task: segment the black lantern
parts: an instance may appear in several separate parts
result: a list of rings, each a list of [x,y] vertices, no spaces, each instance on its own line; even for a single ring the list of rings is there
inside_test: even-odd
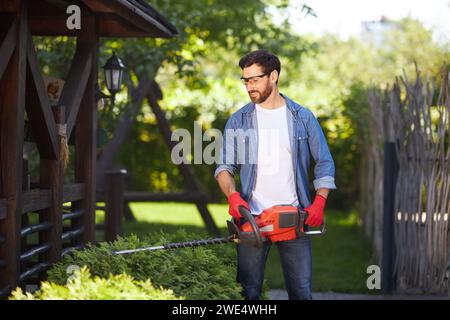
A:
[[[115,100],[115,95],[120,89],[122,82],[123,74],[123,70],[127,68],[125,66],[120,59],[116,55],[114,51],[112,57],[110,57],[106,63],[103,68],[104,69],[106,84],[109,91],[112,99],[113,105]]]

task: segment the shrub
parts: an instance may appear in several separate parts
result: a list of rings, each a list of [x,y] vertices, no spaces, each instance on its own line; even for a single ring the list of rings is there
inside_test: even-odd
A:
[[[176,300],[181,299],[174,295],[172,291],[161,288],[158,289],[153,286],[149,280],[143,281],[137,281],[127,274],[111,275],[107,278],[91,277],[89,270],[85,268],[75,271],[74,275],[68,280],[67,285],[61,285],[49,282],[43,282],[40,289],[33,294],[23,292],[21,288],[17,288],[11,295],[10,300]]]
[[[236,259],[233,245],[221,245],[148,252],[141,252],[125,255],[114,255],[114,251],[147,246],[160,245],[169,242],[176,242],[199,238],[198,234],[188,234],[182,230],[174,234],[158,233],[153,233],[140,240],[135,234],[111,243],[101,243],[97,246],[89,245],[83,250],[75,251],[65,257],[48,271],[48,280],[60,284],[64,284],[69,276],[68,269],[70,265],[86,266],[94,276],[105,278],[110,274],[127,274],[138,280],[144,281],[148,279],[155,285],[170,289],[178,296],[183,296],[187,299],[241,299],[241,287],[236,281]]]

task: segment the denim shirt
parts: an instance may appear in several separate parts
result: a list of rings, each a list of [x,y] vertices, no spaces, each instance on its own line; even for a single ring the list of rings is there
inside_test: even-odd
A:
[[[286,95],[280,94],[287,102],[287,111],[288,128],[295,179],[296,189],[299,205],[302,209],[310,205],[311,199],[309,192],[309,182],[308,171],[310,164],[310,155],[315,161],[313,184],[316,191],[320,188],[337,189],[334,181],[335,169],[334,162],[329,150],[325,137],[319,123],[311,111],[292,101]],[[226,124],[218,164],[214,174],[216,180],[219,173],[226,170],[233,176],[239,171],[241,183],[241,196],[246,202],[250,201],[256,183],[258,140],[257,120],[255,107],[255,103],[249,103],[231,115]],[[227,132],[237,132],[246,132],[249,134],[228,135]]]

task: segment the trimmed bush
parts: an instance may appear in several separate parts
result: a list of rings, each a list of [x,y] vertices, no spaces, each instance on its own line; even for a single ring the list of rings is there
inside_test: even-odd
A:
[[[101,243],[97,246],[88,245],[86,249],[75,251],[65,257],[48,271],[48,280],[63,285],[71,275],[69,267],[74,265],[79,267],[86,266],[94,276],[106,278],[111,274],[127,274],[140,281],[150,280],[155,286],[170,289],[178,296],[182,296],[188,299],[241,299],[241,287],[236,281],[236,263],[235,246],[230,244],[149,252],[141,252],[125,255],[114,255],[114,251],[150,246],[160,245],[169,242],[177,242],[201,238],[205,235],[193,234],[188,234],[182,230],[170,235],[162,232],[150,234],[141,240],[135,234],[111,243]]]
[[[49,282],[42,282],[40,290],[32,294],[23,292],[21,288],[17,288],[11,295],[10,300],[179,300],[180,298],[176,297],[171,290],[167,290],[162,288],[156,289],[149,280],[145,281],[137,281],[127,274],[111,275],[107,278],[92,277],[88,269],[85,267],[75,271],[73,276],[67,281],[67,285],[61,285]]]

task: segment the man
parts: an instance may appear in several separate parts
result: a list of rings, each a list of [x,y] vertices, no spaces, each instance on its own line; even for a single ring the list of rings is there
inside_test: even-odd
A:
[[[257,50],[242,57],[239,63],[243,73],[241,78],[252,101],[230,116],[226,124],[221,161],[215,172],[215,176],[221,189],[228,198],[230,215],[238,221],[241,217],[238,208],[241,204],[257,216],[265,209],[274,205],[291,204],[307,211],[308,217],[305,223],[311,226],[319,226],[323,223],[325,203],[330,189],[335,189],[334,174],[334,162],[328,148],[322,129],[312,112],[291,100],[285,95],[280,93],[277,86],[280,73],[280,60],[273,54],[264,50]],[[287,291],[290,299],[311,299],[312,260],[311,255],[311,239],[307,236],[289,241],[277,242]],[[271,243],[266,241],[261,248],[237,244],[237,259],[238,265],[237,280],[243,287],[243,293],[246,299],[260,299],[264,277],[265,264]],[[310,201],[308,169],[311,154],[315,161],[313,186],[316,191],[314,202]],[[241,184],[241,193],[236,191],[234,176],[239,169]],[[242,135],[232,133],[243,132],[246,136],[242,139]],[[249,158],[244,152],[249,149]]]

